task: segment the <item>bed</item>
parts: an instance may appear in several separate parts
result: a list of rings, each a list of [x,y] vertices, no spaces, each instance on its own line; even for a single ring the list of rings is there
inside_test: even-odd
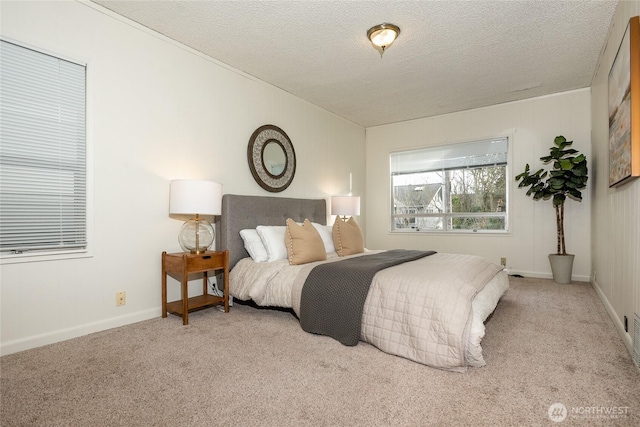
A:
[[[485,365],[481,344],[485,331],[485,321],[494,310],[508,286],[508,276],[502,268],[479,257],[456,254],[435,253],[415,260],[381,270],[374,275],[365,301],[359,326],[359,339],[375,346],[385,352],[440,369],[463,372],[469,367],[480,367]],[[290,266],[288,259],[280,259],[269,262],[255,262],[247,250],[239,232],[258,228],[277,228],[283,226],[288,217],[301,224],[307,218],[319,229],[331,229],[326,224],[327,212],[325,200],[233,195],[223,195],[222,214],[215,226],[217,230],[216,250],[229,250],[230,270],[230,293],[235,299],[252,301],[259,306],[291,308],[300,319],[305,317],[301,310],[301,300],[305,282],[315,267],[322,264],[325,269],[329,264],[349,258],[364,257],[386,251],[373,251],[342,257],[328,252],[326,260]]]

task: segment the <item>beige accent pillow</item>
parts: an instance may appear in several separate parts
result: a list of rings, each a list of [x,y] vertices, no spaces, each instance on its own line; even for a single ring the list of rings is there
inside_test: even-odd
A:
[[[332,231],[335,249],[339,256],[345,256],[364,252],[364,241],[362,231],[352,216],[347,222],[337,217],[334,223]]]
[[[291,265],[297,265],[317,261],[326,260],[327,255],[323,241],[319,233],[309,220],[305,219],[301,227],[296,222],[289,218],[286,222],[285,245],[287,249],[288,258]]]

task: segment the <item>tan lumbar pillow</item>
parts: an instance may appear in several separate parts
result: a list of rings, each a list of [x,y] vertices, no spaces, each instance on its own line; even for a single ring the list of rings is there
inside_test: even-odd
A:
[[[326,260],[327,256],[324,244],[319,233],[309,220],[305,219],[301,227],[296,222],[289,218],[286,222],[285,245],[287,249],[288,258],[291,265],[303,264],[316,261]]]
[[[345,256],[364,252],[364,241],[362,232],[356,221],[352,217],[346,222],[338,217],[334,223],[332,232],[335,249],[339,256]]]

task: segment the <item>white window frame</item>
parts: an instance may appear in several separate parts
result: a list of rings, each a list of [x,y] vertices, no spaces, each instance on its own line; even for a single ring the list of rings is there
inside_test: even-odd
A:
[[[472,234],[481,235],[494,234],[505,235],[510,233],[509,208],[510,180],[511,149],[513,138],[510,136],[500,136],[492,138],[480,138],[468,141],[435,146],[424,146],[416,148],[412,148],[390,152],[389,157],[390,218],[389,225],[390,233],[407,234],[425,233],[430,234]],[[505,210],[500,212],[480,212],[476,213],[468,212],[442,212],[432,213],[428,212],[417,214],[395,214],[395,203],[393,179],[394,174],[393,155],[404,154],[423,150],[427,151],[434,150],[445,150],[452,147],[461,147],[469,144],[486,142],[493,140],[505,140],[507,145],[507,150],[505,162],[505,197],[504,204]],[[449,220],[457,217],[462,217],[466,218],[475,217],[499,217],[504,218],[505,229],[453,229],[445,225],[440,229],[395,228],[397,218],[409,218],[409,221],[419,218],[442,218],[445,224],[449,224]],[[434,171],[439,169],[429,169]]]
[[[37,46],[2,35],[0,40],[8,42],[37,52],[80,65],[85,67],[85,188],[85,212],[86,244],[85,248],[35,251],[23,251],[22,253],[0,252],[0,265],[30,262],[62,260],[68,259],[93,257],[94,221],[93,195],[94,181],[93,175],[94,171],[94,147],[93,143],[94,139],[93,94],[93,72],[88,61],[78,59],[72,54],[60,53],[58,47],[49,47]]]

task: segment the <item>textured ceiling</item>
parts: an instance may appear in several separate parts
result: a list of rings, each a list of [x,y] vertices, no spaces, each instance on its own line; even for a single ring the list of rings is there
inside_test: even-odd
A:
[[[214,58],[358,124],[367,127],[475,108],[589,86],[617,3],[613,1],[260,1],[147,1],[93,0],[98,4]],[[401,35],[381,59],[366,37],[367,28],[385,22],[393,23],[401,28]]]

